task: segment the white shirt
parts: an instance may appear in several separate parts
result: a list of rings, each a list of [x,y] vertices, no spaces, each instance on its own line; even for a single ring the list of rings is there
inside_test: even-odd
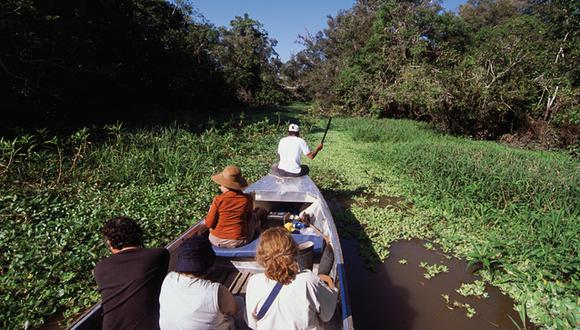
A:
[[[288,136],[281,139],[278,146],[278,151],[277,151],[280,156],[280,161],[278,165],[278,168],[290,173],[298,174],[301,170],[301,156],[310,153],[310,149],[304,139],[296,136]]]
[[[283,287],[262,319],[258,321],[256,316],[276,282],[267,278],[263,273],[253,275],[248,282],[246,293],[246,309],[248,326],[253,329],[324,329],[324,322],[328,322],[332,317],[336,308],[338,293],[337,289],[331,289],[313,273],[309,270],[299,273],[291,283]]]
[[[162,285],[159,298],[160,306],[160,310],[159,325],[161,330],[169,329],[174,330],[184,329],[191,330],[226,330],[230,328],[230,324],[224,314],[220,311],[218,303],[218,290],[221,284],[198,278],[193,278],[174,272],[170,272],[166,276]]]

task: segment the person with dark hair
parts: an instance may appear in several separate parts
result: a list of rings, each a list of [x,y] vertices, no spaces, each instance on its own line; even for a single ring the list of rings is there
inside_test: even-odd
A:
[[[193,236],[183,242],[179,248],[175,271],[168,273],[163,282],[159,298],[160,310],[160,326],[161,330],[185,329],[190,330],[222,330],[235,329],[234,317],[239,312],[234,297],[224,285],[212,281],[206,278],[208,272],[214,264],[216,257],[211,244],[206,236]]]
[[[141,228],[133,219],[126,217],[116,217],[107,221],[102,230],[107,246],[112,252],[111,256],[97,263],[93,273],[102,297],[103,321],[103,329],[159,329],[159,307],[158,298],[163,279],[167,272],[169,261],[169,252],[163,248],[157,248],[149,249],[143,248],[143,234]]]
[[[300,271],[296,258],[298,253],[298,248],[290,233],[282,227],[276,227],[265,230],[261,235],[256,252],[256,262],[264,268],[264,272],[252,276],[248,282],[246,290],[246,311],[248,326],[253,329],[324,329],[324,322],[328,322],[334,314],[337,305],[338,293],[331,278],[327,275],[316,275],[309,269]]]
[[[274,164],[271,169],[273,174],[284,177],[297,177],[309,174],[309,168],[305,165],[301,165],[301,156],[304,155],[313,160],[317,155],[319,151],[323,149],[323,144],[319,144],[314,151],[311,152],[305,140],[300,137],[299,128],[298,124],[290,124],[288,130],[288,135],[280,140],[277,151],[280,158],[279,163]]]

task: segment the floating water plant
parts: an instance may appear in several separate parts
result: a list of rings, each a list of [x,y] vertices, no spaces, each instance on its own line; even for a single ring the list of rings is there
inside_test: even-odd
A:
[[[489,294],[485,291],[485,284],[482,280],[477,280],[472,283],[462,283],[459,289],[454,290],[463,296],[467,297],[468,296],[474,296],[480,298],[489,298]]]
[[[466,303],[462,303],[458,301],[455,300],[453,303],[453,306],[462,308],[466,308],[466,317],[471,318],[476,315],[476,310],[470,304]]]
[[[425,242],[423,246],[427,249],[429,250],[433,250],[431,251],[435,250],[433,243],[429,242]]]
[[[436,264],[430,265],[426,262],[422,261],[419,265],[419,267],[424,268],[427,272],[423,274],[426,279],[430,279],[443,272],[448,272],[448,268],[446,265],[442,264]]]

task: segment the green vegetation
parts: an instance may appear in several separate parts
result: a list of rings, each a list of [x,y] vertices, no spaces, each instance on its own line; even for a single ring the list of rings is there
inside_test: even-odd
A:
[[[534,152],[508,148],[497,144],[440,135],[424,124],[405,120],[345,119],[335,118],[323,150],[314,161],[308,160],[313,178],[330,201],[347,201],[350,207],[333,210],[341,236],[359,240],[360,251],[371,267],[388,256],[390,243],[400,239],[425,238],[450,253],[468,259],[479,271],[485,281],[498,286],[516,300],[520,313],[538,324],[552,328],[574,327],[577,304],[580,233],[578,197],[579,162],[562,152]],[[205,214],[212,197],[218,192],[208,177],[230,163],[239,164],[250,182],[264,175],[275,158],[275,146],[282,133],[283,118],[257,121],[258,114],[245,115],[222,126],[210,125],[196,134],[185,126],[174,125],[166,128],[126,130],[120,125],[107,126],[104,130],[80,130],[67,139],[49,137],[45,131],[11,140],[1,139],[0,178],[0,252],[3,256],[0,266],[0,316],[2,329],[38,325],[49,315],[62,312],[68,319],[98,300],[91,271],[95,263],[108,254],[98,233],[103,221],[112,216],[122,214],[139,219],[148,237],[147,246],[163,246]],[[326,120],[300,119],[310,145],[319,142]],[[459,288],[467,294],[479,292],[480,286]]]
[[[0,253],[2,257],[0,263],[0,329],[36,327],[49,315],[61,312],[69,319],[99,300],[91,270],[97,261],[108,255],[100,235],[100,228],[105,220],[115,215],[125,215],[138,219],[146,234],[148,246],[164,246],[204,215],[218,190],[209,177],[231,163],[239,165],[250,182],[265,174],[275,159],[275,145],[283,131],[266,120],[247,125],[240,120],[225,126],[211,127],[198,134],[177,126],[147,130],[124,131],[120,125],[110,126],[103,132],[82,130],[67,139],[47,139],[42,131],[34,136],[24,136],[12,141],[0,139]]]
[[[446,265],[442,264],[434,264],[430,265],[426,262],[420,262],[419,267],[423,268],[426,272],[425,271],[424,276],[426,279],[430,279],[436,276],[440,273],[444,272],[444,273],[448,272],[448,268]]]
[[[290,91],[296,99],[313,100],[318,114],[339,113],[348,116],[407,118],[425,120],[431,124],[403,120],[337,119],[321,156],[311,163],[313,176],[328,198],[353,204],[348,208],[335,210],[342,236],[358,239],[370,267],[387,257],[390,243],[398,239],[427,238],[448,252],[468,259],[485,280],[503,289],[518,302],[519,314],[549,328],[573,328],[579,314],[580,222],[579,161],[562,152],[529,152],[495,144],[442,135],[433,130],[548,149],[566,147],[576,157],[580,149],[580,27],[578,1],[469,0],[456,14],[442,11],[439,1],[358,0],[351,8],[328,18],[328,27],[314,35],[302,36],[305,49],[283,65],[274,50],[276,43],[260,23],[246,15],[233,18],[228,27],[215,27],[194,9],[192,2],[155,0],[83,1],[71,2],[8,0],[0,2],[0,22],[5,42],[0,58],[0,97],[5,114],[0,129],[0,328],[37,327],[46,316],[61,312],[68,318],[98,300],[90,270],[106,252],[97,232],[103,220],[121,213],[141,220],[151,246],[162,246],[204,214],[215,191],[208,177],[228,163],[238,163],[251,181],[263,176],[274,159],[279,126],[286,118],[277,117],[276,124],[242,116],[221,127],[211,123],[198,133],[184,126],[124,130],[120,124],[98,129],[80,129],[68,137],[53,137],[38,126],[48,125],[60,132],[91,123],[110,123],[118,119],[133,123],[150,119],[225,117],[238,111],[225,106],[279,104],[289,100]],[[307,138],[316,143],[322,133],[315,128]],[[310,131],[313,121],[302,121],[304,131]],[[469,305],[461,305],[473,316]]]
[[[476,280],[472,283],[462,283],[460,288],[455,290],[458,293],[465,297],[470,296],[480,297],[487,298],[489,297],[489,295],[485,290],[485,283],[480,280]]]
[[[282,71],[305,98],[314,100],[321,109],[345,114],[417,119],[433,122],[443,131],[485,139],[501,139],[517,144],[538,145],[546,149],[579,144],[580,120],[580,70],[580,26],[578,1],[469,0],[459,8],[458,13],[444,12],[440,2],[425,0],[367,0],[357,2],[349,9],[329,18],[327,27],[314,35],[307,35],[302,38],[305,48],[286,63]]]
[[[20,0],[3,0],[0,4],[0,24],[4,42],[0,60],[0,96],[5,114],[0,128],[11,132],[15,125],[41,127],[51,124],[58,125],[63,121],[83,124],[118,119],[128,121],[142,119],[144,112],[162,115],[178,111],[194,114],[214,113],[230,106],[275,104],[286,101],[288,94],[281,87],[278,74],[281,63],[274,49],[277,41],[271,38],[260,22],[246,15],[233,17],[228,27],[216,27],[205,19],[195,8],[192,1],[134,0],[75,2],[66,3]]]
[[[467,318],[471,318],[477,314],[476,310],[470,304],[466,303],[462,303],[456,300],[455,300],[451,303],[449,295],[445,294],[441,294],[441,296],[446,303],[446,307],[451,310],[453,310],[456,308],[465,308],[466,310],[466,316]],[[519,327],[519,324],[512,319],[512,321],[515,325]]]
[[[495,143],[469,140],[441,135],[429,130],[426,124],[403,120],[344,119],[332,121],[335,127],[318,159],[311,163],[314,179],[331,199],[351,198],[356,202],[346,211],[335,214],[341,235],[357,238],[361,243],[361,253],[372,263],[387,257],[389,244],[399,239],[428,238],[442,247],[445,251],[469,259],[486,281],[498,286],[517,301],[519,310],[525,310],[535,323],[554,328],[573,328],[578,311],[577,294],[580,285],[578,276],[580,248],[579,162],[564,153],[554,152],[534,152],[509,148]],[[394,202],[389,205],[368,205],[365,201],[381,197]]]

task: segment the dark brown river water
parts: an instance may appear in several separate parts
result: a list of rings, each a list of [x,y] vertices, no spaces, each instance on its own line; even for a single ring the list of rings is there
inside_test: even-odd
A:
[[[468,329],[473,330],[494,329],[517,329],[508,315],[521,324],[518,313],[513,308],[513,301],[494,287],[486,286],[489,298],[465,297],[455,291],[463,283],[470,283],[479,278],[468,271],[466,262],[456,258],[447,259],[443,253],[426,249],[422,240],[400,241],[392,245],[389,258],[373,272],[367,270],[363,260],[358,255],[356,242],[344,240],[342,244],[347,274],[353,319],[356,329],[396,329],[401,330],[418,329]],[[424,270],[418,266],[423,261],[431,264],[442,263],[448,266],[449,272],[440,274],[430,279],[423,278]],[[453,301],[473,306],[477,313],[471,318],[466,317],[466,308],[454,306]],[[441,295],[449,295],[448,303]],[[406,265],[398,262],[402,259],[406,259]]]

